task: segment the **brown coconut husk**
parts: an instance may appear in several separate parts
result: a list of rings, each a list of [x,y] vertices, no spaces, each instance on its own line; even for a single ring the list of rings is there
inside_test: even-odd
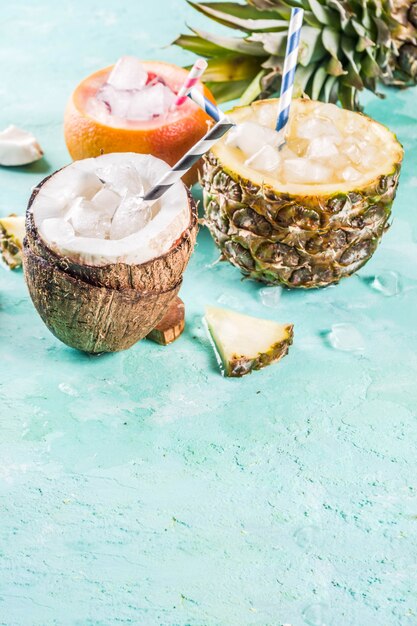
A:
[[[154,292],[146,293],[128,289],[118,290],[95,286],[73,277],[54,266],[32,252],[25,240],[23,254],[25,277],[33,303],[49,330],[59,339],[71,347],[90,353],[112,352],[126,349],[147,335],[163,317],[168,307],[179,291],[182,280],[171,290],[164,292]]]
[[[128,348],[147,335],[161,320],[180,289],[183,273],[191,255],[197,234],[197,211],[192,196],[188,194],[190,213],[190,224],[176,243],[166,254],[140,265],[112,264],[101,267],[77,263],[50,250],[41,238],[34,223],[31,205],[45,179],[35,190],[30,199],[26,216],[26,235],[23,248],[23,264],[25,277],[32,300],[45,324],[55,336],[69,346],[90,353],[112,352]]]
[[[118,289],[136,289],[140,291],[166,291],[174,287],[181,279],[194,247],[198,229],[197,214],[195,203],[190,192],[188,194],[188,199],[190,211],[190,221],[189,226],[182,234],[180,238],[168,252],[161,256],[139,265],[132,265],[121,263],[102,266],[95,266],[78,263],[65,256],[60,256],[47,247],[38,234],[30,208],[41,186],[47,181],[49,176],[35,189],[29,201],[26,217],[26,236],[30,246],[36,254],[73,276],[97,286]]]

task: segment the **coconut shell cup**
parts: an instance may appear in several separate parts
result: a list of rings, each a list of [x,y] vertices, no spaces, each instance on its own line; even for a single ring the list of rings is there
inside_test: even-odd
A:
[[[187,195],[190,213],[189,226],[170,250],[161,256],[139,265],[128,265],[121,262],[100,267],[79,264],[50,250],[37,231],[30,208],[41,186],[46,182],[47,177],[35,190],[30,198],[26,215],[26,235],[23,246],[23,262],[24,274],[31,298],[40,316],[50,331],[66,345],[88,353],[114,352],[127,349],[146,336],[161,320],[180,289],[183,274],[193,250],[197,233],[197,210],[191,194]]]

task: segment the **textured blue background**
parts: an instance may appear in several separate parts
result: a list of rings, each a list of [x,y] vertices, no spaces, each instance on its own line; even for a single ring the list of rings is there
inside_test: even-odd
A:
[[[239,272],[227,264],[212,265],[218,254],[206,231],[202,230],[182,291],[187,311],[187,330],[181,339],[167,349],[145,341],[126,352],[93,359],[64,347],[46,330],[29,301],[22,274],[0,269],[0,624],[8,626],[105,626],[113,624],[219,626],[267,625],[318,626],[411,626],[417,622],[417,476],[416,472],[417,260],[417,132],[416,90],[389,93],[387,102],[368,97],[367,112],[392,127],[406,147],[406,157],[392,227],[374,258],[359,274],[332,288],[308,293],[284,292],[276,309],[268,306],[277,294],[256,284],[241,281]],[[79,79],[126,53],[184,63],[188,58],[182,51],[162,47],[180,31],[185,20],[203,23],[182,1],[39,0],[34,2],[15,0],[1,5],[0,84],[0,127],[13,123],[35,132],[45,150],[46,160],[29,167],[0,171],[0,211],[23,213],[32,184],[69,161],[61,132],[64,104]],[[222,379],[200,323],[205,303],[220,304],[252,314],[295,323],[295,343],[285,361],[241,380]],[[361,334],[362,349],[355,352],[334,350],[327,336],[333,324],[349,323]],[[389,298],[371,287],[375,274],[395,271],[401,292]]]

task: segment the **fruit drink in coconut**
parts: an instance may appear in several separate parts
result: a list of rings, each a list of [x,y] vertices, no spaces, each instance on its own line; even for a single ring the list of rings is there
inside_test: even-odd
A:
[[[23,259],[26,279],[33,302],[48,328],[62,341],[68,345],[90,353],[117,351],[127,348],[145,336],[159,323],[180,289],[183,273],[193,248],[197,229],[196,206],[180,179],[161,197],[151,203],[144,202],[143,197],[170,169],[166,163],[152,156],[132,153],[115,153],[74,162],[46,179],[35,189],[28,205]]]
[[[157,156],[172,165],[207,131],[208,115],[187,98],[180,106],[174,106],[179,91],[187,77],[187,70],[171,64],[151,61],[142,61],[130,56],[124,56],[112,67],[98,71],[81,82],[71,97],[66,110],[64,124],[65,139],[72,158],[76,160],[113,152],[137,152]],[[210,91],[199,80],[193,88],[214,102]],[[196,181],[195,169],[184,179],[187,184]]]

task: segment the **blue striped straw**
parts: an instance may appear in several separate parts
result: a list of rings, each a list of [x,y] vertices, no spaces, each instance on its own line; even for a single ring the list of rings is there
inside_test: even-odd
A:
[[[188,97],[203,110],[210,116],[211,116],[213,120],[217,122],[224,117],[224,113],[215,105],[202,94],[197,88],[193,88],[188,94]]]
[[[285,127],[288,122],[290,110],[297,61],[299,46],[300,36],[303,18],[303,9],[297,8],[293,8],[291,14],[283,72],[279,105],[278,119],[275,130],[280,131]]]

